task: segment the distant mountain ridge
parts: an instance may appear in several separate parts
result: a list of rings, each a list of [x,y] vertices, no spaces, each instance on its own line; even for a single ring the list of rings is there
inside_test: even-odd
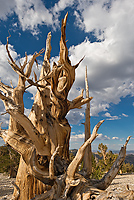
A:
[[[132,149],[131,151],[127,151],[126,154],[125,163],[129,163],[134,165],[134,152]],[[77,151],[77,149],[71,149],[70,152],[71,153],[74,155],[76,155]],[[93,152],[94,155],[97,156],[98,159],[101,159],[99,155],[98,156],[97,152]],[[118,154],[120,152],[118,151],[111,151],[115,154]]]

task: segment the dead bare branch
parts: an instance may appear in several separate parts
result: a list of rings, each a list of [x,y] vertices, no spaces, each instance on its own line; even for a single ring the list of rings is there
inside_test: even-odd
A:
[[[25,75],[28,79],[31,73],[32,67],[37,57],[41,55],[41,54],[46,50],[42,49],[38,52],[40,53],[35,52],[32,57],[28,63],[26,73],[25,71]]]
[[[85,151],[83,162],[83,165],[84,171],[87,173],[84,175],[89,176],[90,176],[92,172],[92,159],[91,144],[89,144]],[[85,141],[88,140],[91,135],[90,126],[90,101],[86,104],[85,117]],[[88,84],[87,71],[87,67],[86,65],[85,78],[85,84],[86,94],[86,98],[89,98],[89,88]]]
[[[7,95],[11,96],[12,92],[13,92],[13,88],[9,87],[11,86],[5,85],[5,84],[1,82],[1,79],[0,81],[0,90],[6,94]]]
[[[124,162],[126,154],[126,146],[129,141],[131,137],[132,136],[129,136],[126,141],[125,145],[123,147],[122,146],[120,151],[118,157],[112,166],[110,170],[106,173],[102,179],[98,180],[92,180],[91,182],[95,187],[99,189],[104,190],[110,185],[112,181],[115,177],[119,171],[121,167],[123,162]]]
[[[27,54],[25,51],[25,60],[22,66],[21,67],[22,72],[23,71],[27,64],[27,57],[28,59]]]
[[[87,103],[93,99],[93,97],[89,97],[91,98],[87,97],[86,99],[83,98],[83,94],[84,90],[82,90],[81,94],[73,100],[71,102],[67,102],[69,103],[68,111],[69,110],[77,108],[81,108],[81,106]]]
[[[6,112],[2,113],[0,114],[3,115],[7,114],[7,112]]]
[[[128,136],[128,137],[125,144],[124,143],[124,147],[126,147],[129,141],[132,136]]]
[[[51,59],[50,58],[50,53],[52,48],[51,47],[51,32],[49,32],[47,36],[46,45],[46,49],[44,57],[44,61]],[[44,65],[44,62],[43,63]]]
[[[7,49],[8,56],[10,60],[9,59],[9,63],[12,63],[12,67],[17,70],[19,71],[20,69],[16,64],[12,57],[8,48],[8,44],[9,44],[8,40],[11,36],[10,34],[7,38],[6,51]]]
[[[75,173],[80,163],[81,162],[84,155],[85,150],[89,143],[90,145],[95,139],[98,135],[98,133],[97,132],[99,128],[104,121],[105,120],[101,120],[94,128],[91,136],[79,149],[75,157],[68,167],[67,172],[67,182],[69,178],[69,180],[70,180],[74,179]]]
[[[73,66],[75,69],[79,66],[80,63],[84,60],[85,56],[77,63],[77,64]]]
[[[27,89],[32,86],[35,85],[35,86],[45,88],[45,86],[37,84],[37,83],[42,81],[43,80],[47,81],[47,80],[51,78],[52,72],[50,72],[50,73],[42,78],[35,82],[32,82],[31,80],[31,84],[25,87],[25,89]]]

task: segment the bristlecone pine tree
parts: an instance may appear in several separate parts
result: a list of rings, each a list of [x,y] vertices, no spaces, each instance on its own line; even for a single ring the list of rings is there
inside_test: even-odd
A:
[[[83,98],[83,90],[80,96],[71,101],[67,99],[68,94],[75,80],[75,70],[82,60],[74,66],[72,66],[68,56],[68,50],[66,44],[66,36],[65,32],[68,13],[62,21],[60,47],[60,57],[57,65],[54,61],[51,71],[49,62],[51,49],[51,33],[49,33],[46,42],[46,49],[39,79],[38,81],[35,73],[35,81],[29,78],[31,73],[34,62],[36,62],[36,58],[42,54],[44,50],[34,53],[31,59],[28,62],[26,54],[24,63],[19,67],[11,56],[8,46],[8,36],[6,48],[8,56],[8,61],[13,70],[19,75],[18,84],[15,88],[8,86],[1,82],[0,83],[0,97],[4,104],[6,112],[10,114],[9,126],[8,130],[0,129],[0,135],[4,140],[7,143],[21,155],[20,162],[16,179],[14,183],[14,191],[12,199],[17,200],[28,200],[33,199],[37,200],[68,199],[72,199],[76,200],[81,199],[85,200],[98,198],[97,196],[108,187],[118,172],[125,158],[126,152],[126,146],[130,137],[128,139],[125,144],[121,149],[120,153],[116,161],[108,173],[100,180],[90,180],[90,167],[85,165],[85,170],[78,174],[77,169],[83,158],[86,149],[93,141],[98,136],[97,131],[104,120],[100,121],[94,128],[91,137],[90,135],[83,145],[81,146],[72,162],[69,162],[69,144],[71,128],[66,118],[65,117],[70,110],[76,108],[81,108],[81,106],[88,103],[93,98],[91,97]],[[28,118],[24,113],[24,109],[23,96],[27,88],[33,86],[37,87],[37,91],[31,111]],[[86,120],[85,125],[89,124],[89,120]],[[24,85],[27,81],[29,85]],[[90,116],[86,117],[90,120]]]

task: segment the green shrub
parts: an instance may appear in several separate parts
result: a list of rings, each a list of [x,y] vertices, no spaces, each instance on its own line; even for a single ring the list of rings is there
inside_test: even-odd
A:
[[[3,172],[9,173],[9,172],[11,169],[12,168],[17,171],[19,163],[20,157],[20,155],[9,146],[1,146],[0,149],[0,173],[5,173]]]

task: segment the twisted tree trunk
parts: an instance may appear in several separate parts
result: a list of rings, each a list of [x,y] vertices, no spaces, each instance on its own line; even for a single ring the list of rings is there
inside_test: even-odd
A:
[[[90,180],[89,176],[91,172],[91,155],[88,159],[89,167],[86,163],[85,167],[87,171],[86,176],[81,172],[79,175],[77,172],[78,167],[84,156],[85,152],[88,153],[87,149],[98,135],[97,131],[104,120],[100,121],[94,128],[92,135],[90,135],[90,115],[90,106],[89,102],[93,98],[88,95],[88,86],[86,90],[87,94],[85,100],[83,97],[83,92],[71,102],[67,98],[68,94],[75,80],[75,70],[83,59],[82,59],[74,66],[72,66],[68,56],[68,50],[66,44],[66,34],[65,34],[67,18],[68,14],[66,14],[61,27],[60,56],[58,64],[54,63],[51,71],[50,67],[51,37],[51,33],[49,33],[46,42],[46,49],[39,80],[34,72],[35,81],[29,78],[31,74],[33,64],[36,62],[36,58],[42,54],[45,50],[42,50],[38,53],[33,54],[32,58],[28,61],[26,54],[24,63],[18,66],[13,59],[8,48],[8,37],[6,48],[9,57],[8,61],[12,68],[19,76],[18,84],[16,88],[9,87],[0,81],[0,97],[5,106],[6,112],[10,114],[9,129],[5,130],[0,129],[0,135],[4,140],[7,143],[21,155],[19,167],[16,179],[14,192],[12,199],[16,200],[45,199],[69,199],[92,199],[98,195],[103,190],[107,188],[118,172],[125,158],[127,141],[121,151],[117,160],[109,172],[100,180]],[[71,109],[78,108],[87,103],[88,103],[85,126],[87,130],[86,141],[79,149],[73,161],[70,164],[69,157],[69,144],[71,128],[65,116]],[[37,87],[37,92],[35,98],[29,117],[24,115],[24,110],[23,95],[27,88],[32,86]],[[26,80],[29,84],[27,87],[25,84]],[[24,68],[26,69],[24,73]]]

